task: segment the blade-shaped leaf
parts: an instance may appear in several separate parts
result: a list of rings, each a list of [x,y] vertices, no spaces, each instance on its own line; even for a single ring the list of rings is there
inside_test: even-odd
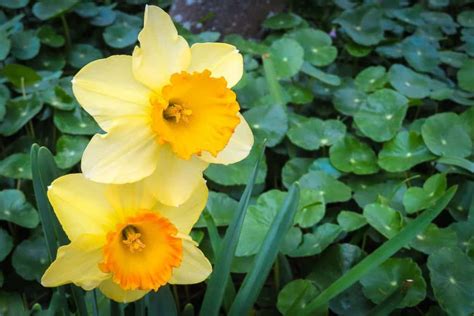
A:
[[[283,241],[289,229],[292,225],[299,201],[299,185],[296,183],[291,187],[282,207],[273,221],[271,226],[249,272],[246,276],[242,285],[237,294],[229,314],[230,316],[237,315],[247,315],[253,304],[256,300],[261,290],[277,256],[279,251],[280,245]]]
[[[419,216],[408,224],[402,231],[382,245],[371,254],[366,257],[350,270],[323,291],[307,305],[304,311],[305,315],[311,315],[313,311],[317,310],[323,306],[327,305],[330,300],[359,280],[366,274],[389,258],[400,249],[405,246],[418,234],[424,231],[427,227],[442,211],[447,205],[454,195],[458,186],[453,186],[440,198],[434,206],[425,211]]]
[[[218,315],[226,287],[221,285],[228,283],[231,265],[240,235],[241,230],[255,182],[258,171],[259,164],[264,151],[264,146],[255,166],[252,174],[241,197],[238,207],[222,241],[216,256],[214,270],[209,280],[203,302],[200,311],[200,315]]]

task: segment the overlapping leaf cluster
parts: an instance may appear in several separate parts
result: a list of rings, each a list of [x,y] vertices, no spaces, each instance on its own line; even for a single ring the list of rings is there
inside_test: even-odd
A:
[[[239,102],[259,144],[266,140],[266,156],[257,174],[254,198],[245,218],[231,269],[234,285],[238,288],[244,273],[248,272],[293,182],[298,181],[301,187],[299,205],[292,225],[279,247],[280,256],[254,307],[261,311],[294,314],[351,268],[436,203],[451,185],[458,185],[459,189],[445,212],[423,232],[387,261],[330,301],[328,308],[337,315],[366,315],[375,308],[418,310],[430,315],[468,315],[474,313],[474,185],[473,181],[474,103],[474,11],[468,8],[468,1],[431,0],[412,5],[404,1],[334,1],[291,2],[288,11],[268,18],[262,26],[266,36],[258,41],[245,39],[238,35],[227,35],[224,40],[237,46],[245,58],[245,75],[236,88]],[[58,303],[37,282],[48,263],[48,254],[33,201],[29,148],[35,141],[55,152],[55,162],[65,173],[75,170],[90,136],[98,131],[97,125],[79,106],[72,95],[70,81],[72,75],[89,61],[112,54],[131,51],[141,24],[142,1],[130,0],[118,3],[83,1],[4,1],[0,1],[0,186],[0,312],[17,313],[43,310]],[[229,166],[212,165],[205,173],[211,190],[207,211],[220,233],[224,232],[237,208],[237,201],[259,156],[256,149],[245,161]],[[213,254],[208,220],[202,217],[192,234],[211,258]],[[213,32],[193,34],[182,28],[181,33],[191,42],[218,40],[220,34]],[[177,293],[176,297],[183,305],[190,302],[198,305],[202,295],[199,286],[194,293]]]

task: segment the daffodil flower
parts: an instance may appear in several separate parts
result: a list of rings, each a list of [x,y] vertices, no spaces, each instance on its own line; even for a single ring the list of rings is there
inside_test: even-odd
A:
[[[56,259],[46,271],[41,280],[43,286],[54,287],[69,283],[73,283],[87,290],[98,287],[107,297],[119,302],[129,302],[139,299],[152,290],[157,290],[165,284],[193,284],[205,280],[211,272],[211,264],[188,235],[205,205],[208,193],[203,179],[188,198],[179,208],[161,204],[147,188],[143,181],[130,184],[117,185],[96,183],[87,179],[81,174],[70,174],[55,180],[48,190],[48,197],[58,218],[71,243],[59,248]]]
[[[82,171],[87,178],[100,183],[130,183],[146,178],[149,186],[161,188],[155,191],[160,202],[176,206],[185,201],[201,180],[203,171],[209,163],[228,164],[238,162],[247,156],[253,144],[253,135],[244,118],[240,115],[235,93],[231,89],[241,78],[243,71],[243,57],[234,46],[222,43],[198,43],[189,47],[185,39],[180,36],[167,13],[157,6],[147,6],[145,11],[144,26],[138,37],[141,47],[135,47],[132,56],[118,55],[92,62],[81,69],[72,81],[74,94],[83,108],[92,115],[106,134],[98,134],[94,136],[83,154]]]

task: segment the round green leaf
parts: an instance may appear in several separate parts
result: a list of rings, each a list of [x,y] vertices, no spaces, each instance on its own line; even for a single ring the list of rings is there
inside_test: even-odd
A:
[[[412,187],[407,190],[404,195],[403,200],[403,204],[407,213],[414,213],[427,208],[431,206],[443,195],[446,190],[447,186],[447,182],[445,174],[435,174],[426,180],[422,188],[416,187]]]
[[[37,74],[35,70],[29,67],[23,65],[17,64],[7,64],[0,72],[13,84],[18,88],[27,87],[34,84],[42,78]]]
[[[462,66],[459,70],[457,74],[457,78],[459,86],[463,89],[470,92],[474,92],[474,59],[470,59],[466,61],[465,61]]]
[[[17,315],[30,315],[28,308],[26,307],[22,297],[19,293],[14,292],[10,292],[0,291],[0,312],[4,315],[10,316]]]
[[[301,242],[303,237],[302,229],[296,226],[294,226],[289,229],[280,245],[280,251],[284,254],[285,254],[289,253],[295,250]]]
[[[317,190],[319,194],[323,197],[326,203],[341,202],[348,201],[351,197],[351,189],[346,185],[342,182],[337,180],[333,177],[321,171],[310,171],[301,177],[299,181],[300,185],[302,189],[308,189]]]
[[[458,248],[441,248],[428,257],[427,266],[430,272],[431,285],[433,289],[435,297],[442,308],[451,315],[471,315],[474,311],[474,261],[470,258]]]
[[[312,256],[320,253],[323,251],[337,239],[342,232],[342,229],[337,225],[330,223],[325,223],[313,229],[312,233],[307,233],[303,235],[303,241],[297,248],[292,251],[287,253],[291,257],[301,257]]]
[[[385,68],[382,66],[371,66],[366,68],[357,75],[355,79],[355,83],[358,88],[366,92],[371,92],[377,90],[381,88],[386,84],[388,79]]]
[[[329,158],[323,157],[324,158],[319,158],[313,161],[311,165],[309,166],[308,171],[322,171],[327,174],[330,175],[336,179],[340,177],[341,177],[342,173],[334,167],[331,163]]]
[[[262,25],[267,28],[276,30],[293,28],[294,27],[298,26],[303,21],[302,18],[295,14],[291,13],[279,13],[267,18],[263,23]]]
[[[13,238],[9,235],[7,231],[1,228],[0,229],[0,262],[4,260],[8,255],[13,248]]]
[[[34,238],[22,241],[15,249],[12,256],[12,264],[17,274],[26,280],[35,280],[39,281],[48,266],[49,260],[45,241],[43,237]]]
[[[298,208],[293,222],[301,227],[306,228],[311,227],[318,223],[325,215],[325,210],[324,197],[320,195],[318,190],[304,189],[301,191],[300,198]]]
[[[9,136],[14,134],[18,131],[42,109],[42,104],[38,97],[35,96],[26,98],[20,97],[13,99],[9,100],[6,105],[6,114],[3,121],[0,124],[0,134],[5,136]]]
[[[457,20],[459,24],[465,27],[469,27],[470,28],[474,27],[474,11],[472,10],[462,10],[462,12],[457,16]]]
[[[389,239],[395,236],[402,229],[403,225],[403,219],[400,213],[388,206],[378,203],[373,203],[365,206],[363,212],[363,214],[369,224],[380,233]]]
[[[25,199],[24,195],[21,191],[17,190],[4,190],[0,192],[0,220],[5,220],[16,224],[23,227],[30,228],[35,228],[39,222],[39,218],[37,212]]]
[[[402,131],[397,134],[396,137],[384,144],[382,149],[379,153],[378,159],[378,163],[381,168],[390,172],[400,172],[408,170],[416,165],[426,161],[434,160],[435,156],[430,153],[427,147],[426,147],[420,134],[414,132]]]
[[[384,32],[382,26],[382,21],[383,11],[374,7],[366,6],[360,6],[358,8],[344,11],[334,22],[340,24],[343,30],[357,43],[361,45],[368,46],[378,44],[384,37]]]
[[[330,155],[329,155],[331,163],[338,169],[345,172],[352,172],[356,174],[371,174],[376,173],[379,169],[376,162],[376,157],[374,151],[366,144],[351,136],[347,136],[339,141],[330,148]]]
[[[312,159],[295,157],[291,159],[286,162],[282,169],[282,182],[285,187],[288,188],[290,187],[292,183],[296,181],[307,172],[309,167],[312,163]]]
[[[17,153],[11,155],[0,161],[0,176],[2,176],[17,179],[32,179],[31,166],[30,155],[23,153]]]
[[[65,40],[63,36],[57,33],[55,29],[49,25],[43,25],[42,27],[38,29],[38,36],[42,44],[55,48],[63,46],[65,42]]]
[[[379,46],[376,48],[376,52],[380,55],[384,57],[393,58],[403,58],[402,45],[400,42],[396,42],[398,43],[387,45],[383,45]]]
[[[84,2],[80,3],[74,7],[74,12],[78,14],[80,16],[84,18],[90,18],[95,16],[99,14],[99,7],[93,2]]]
[[[90,115],[80,108],[78,107],[73,111],[56,111],[54,115],[54,123],[57,128],[63,133],[67,134],[80,135],[91,135],[99,132],[100,130],[97,124]]]
[[[346,132],[346,126],[341,122],[337,120],[331,120],[323,121],[317,118],[309,118],[302,123],[294,126],[289,129],[287,134],[290,140],[296,145],[307,150],[316,150],[323,146],[331,146],[339,140],[343,138]]]
[[[136,42],[138,34],[141,29],[135,29],[127,27],[121,25],[117,25],[113,24],[115,25],[108,26],[103,34],[104,41],[111,47],[116,48],[124,48],[132,45]]]
[[[420,26],[425,24],[424,20],[422,18],[423,7],[419,5],[417,5],[410,7],[406,8],[393,10],[392,14],[398,19],[403,22],[414,26]]]
[[[426,254],[430,254],[444,247],[456,247],[458,241],[456,231],[451,228],[439,228],[434,224],[430,224],[427,229],[423,232],[417,235],[415,239],[414,238],[410,244],[410,246],[417,250]]]
[[[245,112],[244,116],[251,128],[258,137],[267,140],[267,146],[272,147],[280,143],[287,131],[288,127],[288,119],[286,111],[282,106],[276,105],[269,105],[267,106],[261,106],[255,107]]]
[[[310,103],[313,99],[314,97],[312,91],[309,89],[295,84],[291,84],[287,86],[286,85],[286,90],[288,93],[291,99],[291,103],[298,104],[305,104]]]
[[[358,213],[349,211],[342,211],[338,214],[337,219],[337,221],[343,230],[349,232],[354,231],[366,225],[367,221],[364,216]]]
[[[68,61],[70,65],[76,68],[81,68],[90,62],[103,57],[102,52],[98,49],[88,44],[75,44],[71,49],[68,56]]]
[[[441,50],[440,55],[441,62],[449,65],[456,68],[460,68],[468,59],[468,55],[459,52],[451,51],[442,51]]]
[[[437,67],[440,61],[439,54],[435,46],[424,36],[412,35],[414,36],[407,37],[403,42],[403,54],[409,65],[419,71],[425,72],[430,71]]]
[[[381,89],[368,96],[367,102],[360,107],[354,117],[355,122],[364,135],[375,141],[380,142],[387,141],[394,137],[397,132],[400,128],[405,117],[408,106],[408,100],[402,95],[390,89]]]
[[[36,32],[32,30],[27,30],[29,31],[24,31],[16,33],[11,37],[11,41],[12,45],[11,48],[11,52],[17,59],[24,60],[32,59],[34,57],[39,53],[40,47],[40,39],[36,36]]]
[[[425,121],[422,127],[422,133],[423,139],[430,151],[439,156],[459,157],[462,158],[469,156],[472,152],[472,142],[468,133],[461,119],[456,113],[446,112],[433,115]]]
[[[324,289],[328,287],[344,274],[364,257],[364,252],[358,247],[354,245],[346,243],[339,243],[331,246],[322,253],[316,260],[311,263],[311,272],[307,278],[315,282],[318,288]],[[355,283],[330,301],[330,310],[338,315],[368,315],[372,305],[364,296],[361,287],[359,283]]]
[[[410,284],[402,301],[398,304],[398,308],[410,307],[415,306],[425,298],[426,294],[426,283],[423,278],[421,270],[413,260],[408,258],[390,258],[381,265],[374,269],[368,274],[361,278],[361,282],[365,296],[375,303],[380,304],[392,294],[396,291],[400,291],[406,281]]]
[[[417,73],[410,69],[404,66],[399,64],[395,64],[390,68],[388,76],[391,85],[398,91],[402,94],[410,98],[421,99],[426,97],[430,94],[431,90],[430,89],[431,81],[429,77]]]
[[[363,251],[356,245],[345,243],[341,243],[330,246],[317,260],[313,262],[312,271],[307,278],[313,280],[319,288],[326,288],[343,275],[351,268],[359,262],[364,256]],[[320,272],[324,270],[324,274]]]
[[[354,57],[359,58],[364,57],[368,55],[372,52],[373,48],[371,47],[360,45],[356,43],[351,42],[344,44],[344,47],[349,54]]]
[[[24,7],[28,4],[29,0],[3,0],[1,1],[0,2],[0,7],[4,7],[10,9],[19,9]]]
[[[45,103],[57,109],[69,111],[74,109],[78,105],[74,98],[70,95],[59,85],[53,89],[49,89],[42,91],[40,96]]]
[[[1,30],[0,33],[0,61],[4,60],[8,55],[10,51],[11,47],[11,41],[8,37],[7,33],[5,31]]]
[[[260,55],[264,54],[268,52],[268,47],[262,43],[251,40],[247,40],[245,39],[240,35],[234,34],[230,34],[225,37],[225,42],[236,46],[241,52],[254,55]]]
[[[343,87],[345,88],[338,89],[335,93],[332,101],[336,109],[343,114],[351,116],[356,114],[358,110],[361,106],[365,104],[367,97],[365,93],[359,90],[352,87]]]
[[[276,75],[280,78],[289,78],[297,74],[301,67],[303,63],[304,50],[295,40],[288,38],[283,38],[273,42],[270,49],[270,57],[272,61],[275,68]]]
[[[87,146],[89,139],[83,136],[79,136],[63,135],[58,140],[56,144],[56,155],[54,159],[59,168],[64,169],[71,168],[81,160],[82,154]]]
[[[132,45],[136,43],[138,34],[140,31],[142,24],[142,20],[138,17],[119,12],[115,21],[113,25],[107,26],[103,35],[104,40],[110,47],[117,48],[124,48]]]
[[[306,305],[310,301],[319,294],[319,291],[311,281],[302,279],[298,279],[292,281],[285,285],[278,295],[277,301],[277,305],[278,311],[284,315],[289,315],[287,314],[290,310],[293,312],[303,312]]]
[[[206,207],[206,210],[212,217],[216,226],[227,226],[231,221],[238,206],[238,202],[230,197],[226,193],[216,192],[210,191],[209,194]],[[201,217],[194,227],[207,227],[206,223],[201,215]]]
[[[304,72],[309,75],[325,84],[332,86],[339,86],[341,83],[341,78],[336,75],[331,74],[324,72],[317,68],[311,65],[306,63],[307,64],[303,64],[303,72]]]
[[[296,40],[304,49],[304,59],[312,64],[316,66],[326,66],[332,63],[336,59],[337,55],[337,49],[332,45],[332,41],[329,35],[324,32],[310,28],[305,28],[303,29],[299,29],[288,34],[292,38]]]
[[[32,65],[37,69],[56,71],[62,70],[66,64],[66,60],[63,54],[58,52],[48,51],[43,51],[32,61]]]
[[[99,7],[98,14],[93,17],[90,21],[91,24],[95,26],[106,26],[112,24],[115,20],[117,16],[117,12],[112,9],[116,6],[113,3],[112,5]]]
[[[380,181],[373,177],[368,177],[366,178],[360,178],[355,180],[351,185],[355,191],[354,198],[359,207],[363,208],[369,204],[384,200],[390,207],[397,209],[403,209],[403,196],[407,189],[405,184],[395,180],[388,180]]]
[[[216,183],[227,186],[236,185],[246,185],[258,158],[257,146],[255,144],[248,157],[237,163],[229,165],[211,164],[205,172],[206,177]],[[262,159],[257,175],[256,182],[257,184],[264,183],[267,171],[267,165],[265,159]]]
[[[236,251],[236,256],[247,256],[256,254],[260,248],[270,227],[286,196],[286,192],[275,190],[270,190],[259,196],[255,205],[250,205],[243,223],[242,229]]]
[[[41,20],[46,20],[52,18],[61,14],[65,12],[75,5],[80,0],[63,0],[59,1],[53,0],[39,0],[34,4],[33,9],[33,14]]]
[[[471,107],[460,115],[461,119],[464,123],[466,128],[467,128],[469,134],[472,141],[474,141],[474,107]],[[1,96],[1,92],[0,94]]]

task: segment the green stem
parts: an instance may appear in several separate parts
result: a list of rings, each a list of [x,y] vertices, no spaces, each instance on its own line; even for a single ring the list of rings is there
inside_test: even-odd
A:
[[[66,40],[66,50],[69,51],[70,51],[71,47],[71,41],[69,27],[66,19],[63,13],[60,17],[63,27]]]

